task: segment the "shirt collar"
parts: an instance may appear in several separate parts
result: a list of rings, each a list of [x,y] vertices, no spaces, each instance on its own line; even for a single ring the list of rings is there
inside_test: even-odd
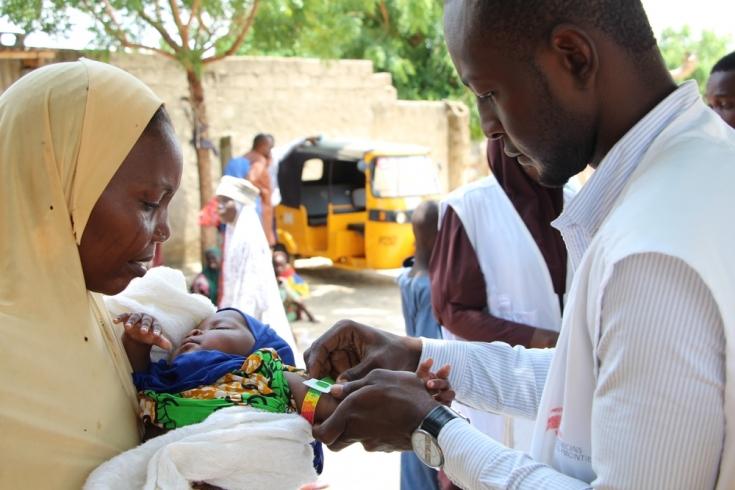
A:
[[[640,162],[651,144],[663,129],[669,125],[674,119],[693,104],[702,100],[695,81],[687,81],[668,96],[629,130],[612,148],[603,159],[596,170],[577,195],[573,198],[560,216],[551,224],[563,233],[571,228],[580,227],[587,237],[592,237],[597,231]]]

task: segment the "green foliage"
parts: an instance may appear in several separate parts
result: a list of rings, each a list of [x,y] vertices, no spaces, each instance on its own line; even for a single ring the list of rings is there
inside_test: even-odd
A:
[[[2,0],[0,3],[0,16],[5,18],[26,32],[41,31],[50,33],[65,32],[71,27],[65,7],[65,2],[58,0],[49,1],[39,0]]]
[[[40,31],[55,34],[68,32],[70,28],[70,12],[77,11],[87,15],[95,21],[93,31],[97,36],[92,49],[108,49],[114,46],[149,49],[174,58],[186,69],[199,72],[203,63],[230,54],[231,48],[239,46],[243,32],[247,32],[249,27],[248,18],[257,0],[174,0],[166,2],[159,0],[3,0],[0,4],[0,14],[27,32]],[[158,42],[146,45],[145,40],[151,38],[150,33],[159,33]]]
[[[697,81],[701,92],[704,92],[711,68],[718,60],[728,52],[728,46],[732,40],[728,37],[721,37],[710,31],[703,31],[698,38],[694,36],[687,25],[678,30],[670,28],[665,29],[660,37],[659,45],[665,61],[668,68],[673,70],[681,66],[689,55],[695,55],[697,62],[696,68],[689,77]]]

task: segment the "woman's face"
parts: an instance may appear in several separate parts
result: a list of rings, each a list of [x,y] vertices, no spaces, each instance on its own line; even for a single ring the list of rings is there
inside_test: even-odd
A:
[[[110,295],[120,293],[133,278],[143,276],[154,254],[156,244],[166,241],[170,235],[167,209],[171,199],[179,186],[182,169],[182,157],[172,126],[167,121],[154,122],[147,128],[131,150],[95,204],[83,233],[79,249],[86,286],[88,290]]]
[[[237,210],[236,205],[234,200],[223,196],[217,196],[218,206],[217,210],[221,220],[225,223],[231,224],[235,222],[237,215]]]

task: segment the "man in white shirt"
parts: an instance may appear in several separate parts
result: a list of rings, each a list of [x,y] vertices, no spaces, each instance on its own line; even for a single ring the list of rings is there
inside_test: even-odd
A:
[[[413,448],[426,463],[442,467],[451,479],[466,488],[735,488],[735,404],[735,255],[731,252],[735,237],[729,213],[735,204],[731,186],[735,176],[735,133],[704,105],[693,82],[676,87],[664,65],[640,1],[542,0],[533,3],[492,0],[451,0],[446,3],[445,28],[448,47],[461,78],[477,96],[485,133],[520,153],[519,163],[536,167],[544,184],[559,187],[588,163],[598,170],[553,224],[562,232],[575,272],[556,350],[525,349],[504,344],[457,343],[403,338],[348,321],[339,322],[305,353],[311,376],[340,375],[346,383],[332,391],[343,400],[336,412],[313,433],[335,450],[357,441],[369,449],[389,450]],[[509,449],[483,435],[435,402],[412,372],[420,361],[431,358],[437,365],[452,364],[449,380],[459,400],[473,407],[537,419],[530,455]]]

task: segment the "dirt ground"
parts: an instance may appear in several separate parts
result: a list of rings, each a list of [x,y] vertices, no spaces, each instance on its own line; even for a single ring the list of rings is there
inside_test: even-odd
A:
[[[294,322],[293,329],[302,351],[338,320],[347,318],[401,335],[404,329],[399,290],[395,281],[399,271],[351,271],[332,268],[318,259],[296,261],[297,270],[309,284],[312,296],[305,302],[317,319],[317,323],[302,321]],[[361,445],[354,445],[337,453],[325,451],[325,470],[318,481],[329,484],[330,490],[399,489],[399,453],[372,453],[364,451]]]

